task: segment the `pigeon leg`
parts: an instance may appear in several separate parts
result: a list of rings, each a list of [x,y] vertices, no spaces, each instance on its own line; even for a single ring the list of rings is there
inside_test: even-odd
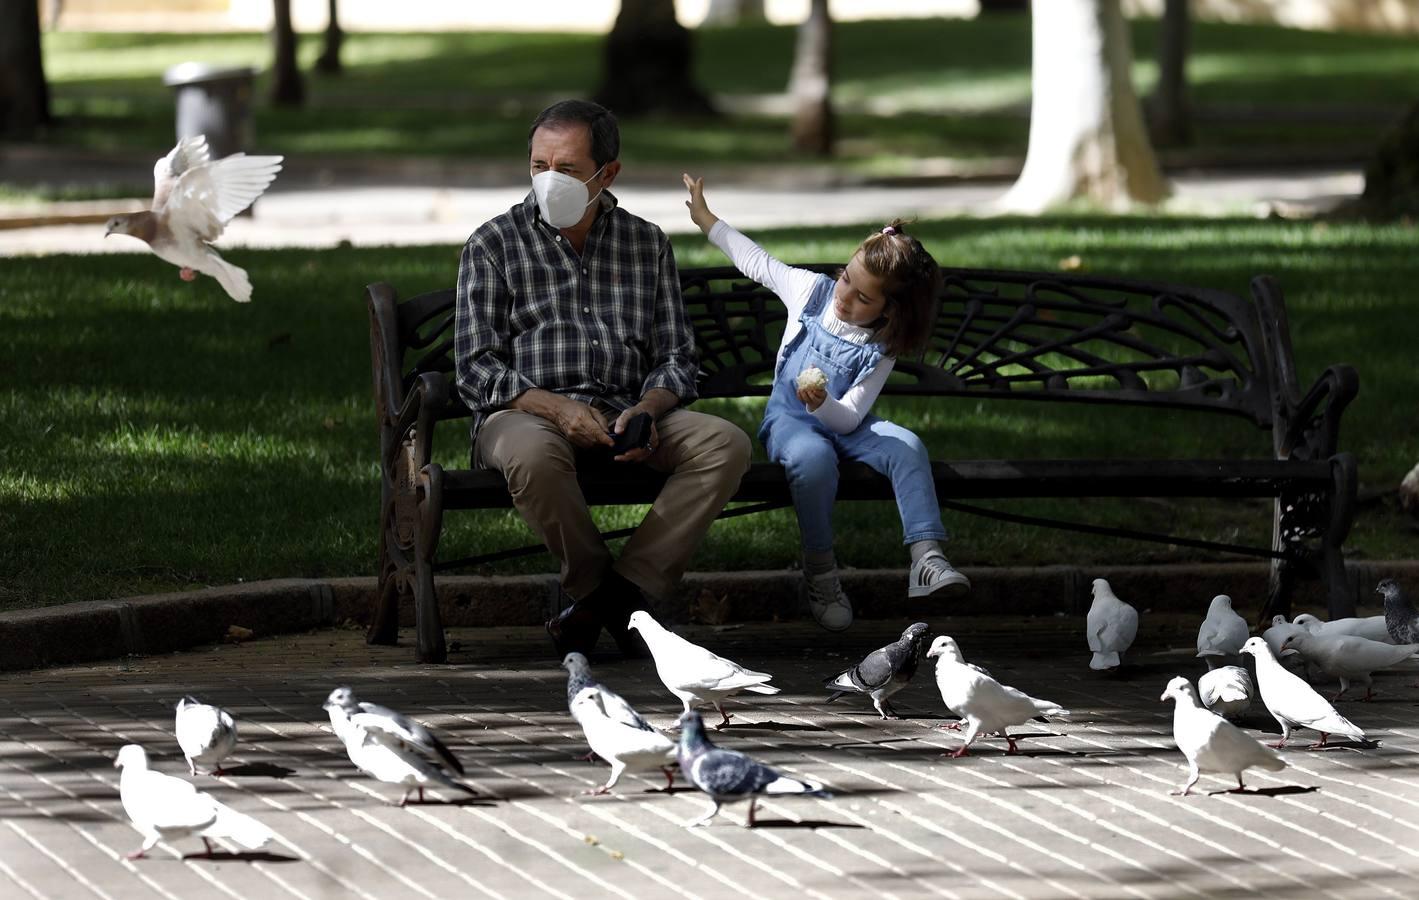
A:
[[[1321,732],[1321,736],[1319,741],[1310,745],[1305,749],[1310,750],[1324,749],[1327,746],[1328,734],[1329,733]]]
[[[191,777],[197,777],[197,770],[195,764],[193,760],[189,758],[188,760],[190,772]]]
[[[969,755],[968,746],[964,744],[953,752],[948,755],[952,758],[960,758]]]
[[[716,710],[723,716],[722,721],[715,726],[715,730],[720,730],[727,725],[728,725],[732,716],[724,710],[722,703],[717,700],[714,704]]]
[[[695,827],[707,825],[710,820],[716,816],[720,809],[720,801],[712,801],[713,806],[706,814],[699,818],[685,823],[685,827]]]
[[[406,806],[408,801],[409,796],[412,792],[414,788],[407,788],[398,805],[398,806],[402,808]]]
[[[220,777],[226,775],[226,771],[219,765],[219,766],[210,772],[209,775],[213,777]]]
[[[671,790],[673,786],[673,782],[674,778],[672,770],[668,767],[663,767],[662,771],[666,778],[667,782],[665,787],[663,790],[667,792]]]
[[[755,826],[755,817],[757,798],[751,795],[747,819],[747,826],[751,828]]]
[[[598,796],[608,794],[610,791],[610,785],[606,784],[596,788],[586,790],[582,792],[583,795]]]
[[[939,729],[955,731],[960,731],[962,726],[961,721],[957,721],[938,726]]]
[[[1241,773],[1237,774],[1238,787],[1227,792],[1231,793],[1240,793],[1246,790]]]
[[[1182,787],[1181,789],[1170,792],[1171,794],[1181,796],[1188,796],[1191,788],[1196,784],[1200,777],[1200,773],[1196,765],[1190,763],[1189,770],[1189,778]]]
[[[880,701],[874,698],[873,701],[874,706],[878,712],[881,719],[886,720],[889,718],[888,714],[884,706],[886,705],[885,701]]]
[[[588,762],[594,762],[597,757],[594,751],[588,750],[587,754],[573,757],[576,760]]]
[[[1009,735],[1006,731],[1002,730],[1001,735],[1007,741],[1007,755],[1012,755],[1020,753],[1014,738]]]
[[[196,272],[190,267],[182,267],[179,272],[179,275],[181,279],[187,282],[193,282],[196,278]]]

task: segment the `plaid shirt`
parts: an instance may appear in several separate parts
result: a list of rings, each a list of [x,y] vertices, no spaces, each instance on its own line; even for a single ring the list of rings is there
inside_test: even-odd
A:
[[[651,388],[669,389],[684,404],[696,398],[697,355],[681,295],[677,269],[668,239],[657,226],[620,209],[610,192],[602,192],[601,211],[593,223],[580,258],[558,231],[540,219],[534,195],[477,229],[464,246],[458,273],[454,349],[456,383],[462,399],[473,410],[472,436],[487,417],[529,389],[540,388],[586,403],[598,400],[619,411],[630,407]]]

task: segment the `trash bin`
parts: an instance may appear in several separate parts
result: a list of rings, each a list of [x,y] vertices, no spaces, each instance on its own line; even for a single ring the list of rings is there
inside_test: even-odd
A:
[[[176,136],[178,140],[205,134],[213,159],[248,149],[251,141],[251,102],[253,78],[256,70],[250,67],[220,67],[194,62],[186,62],[169,68],[164,75],[164,84],[175,89],[175,109]]]

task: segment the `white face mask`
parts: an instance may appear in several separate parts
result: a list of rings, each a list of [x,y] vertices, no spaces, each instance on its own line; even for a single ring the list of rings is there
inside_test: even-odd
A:
[[[551,170],[538,173],[532,177],[532,185],[542,219],[552,226],[560,229],[571,227],[579,222],[588,206],[600,196],[601,190],[589,199],[586,183],[596,178],[604,169],[604,165],[585,182],[564,173]]]

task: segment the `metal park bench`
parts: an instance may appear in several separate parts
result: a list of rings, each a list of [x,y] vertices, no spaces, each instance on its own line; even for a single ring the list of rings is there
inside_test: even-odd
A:
[[[1271,438],[1247,458],[1187,459],[932,459],[937,495],[943,507],[1017,522],[1264,557],[1272,562],[1266,613],[1287,612],[1296,575],[1316,574],[1323,580],[1331,617],[1353,615],[1354,601],[1344,578],[1342,546],[1353,520],[1357,481],[1354,456],[1336,449],[1341,415],[1358,390],[1358,377],[1350,365],[1331,365],[1304,393],[1300,391],[1281,290],[1264,275],[1251,281],[1251,300],[1209,289],[1081,275],[946,269],[940,310],[927,350],[914,358],[900,358],[883,394],[968,399],[974,404],[1021,400],[1183,409],[1243,417]],[[367,288],[381,471],[378,598],[367,637],[371,643],[395,643],[400,603],[409,598],[415,607],[418,659],[441,662],[447,655],[434,586],[434,573],[542,549],[537,546],[453,560],[437,558],[444,511],[511,507],[502,475],[479,469],[445,469],[433,460],[433,432],[440,422],[469,415],[452,382],[453,290],[442,290],[401,301],[387,283]],[[701,355],[701,398],[767,397],[786,310],[774,296],[730,267],[681,270],[680,279]],[[1009,513],[970,504],[979,499],[1089,497],[1269,498],[1275,502],[1270,545],[1250,546]],[[587,466],[579,478],[591,504],[649,504],[664,480],[644,466]],[[745,475],[726,517],[790,505],[783,468],[760,461]],[[891,500],[890,482],[861,464],[844,464],[839,500]],[[808,266],[829,273],[836,266]]]

